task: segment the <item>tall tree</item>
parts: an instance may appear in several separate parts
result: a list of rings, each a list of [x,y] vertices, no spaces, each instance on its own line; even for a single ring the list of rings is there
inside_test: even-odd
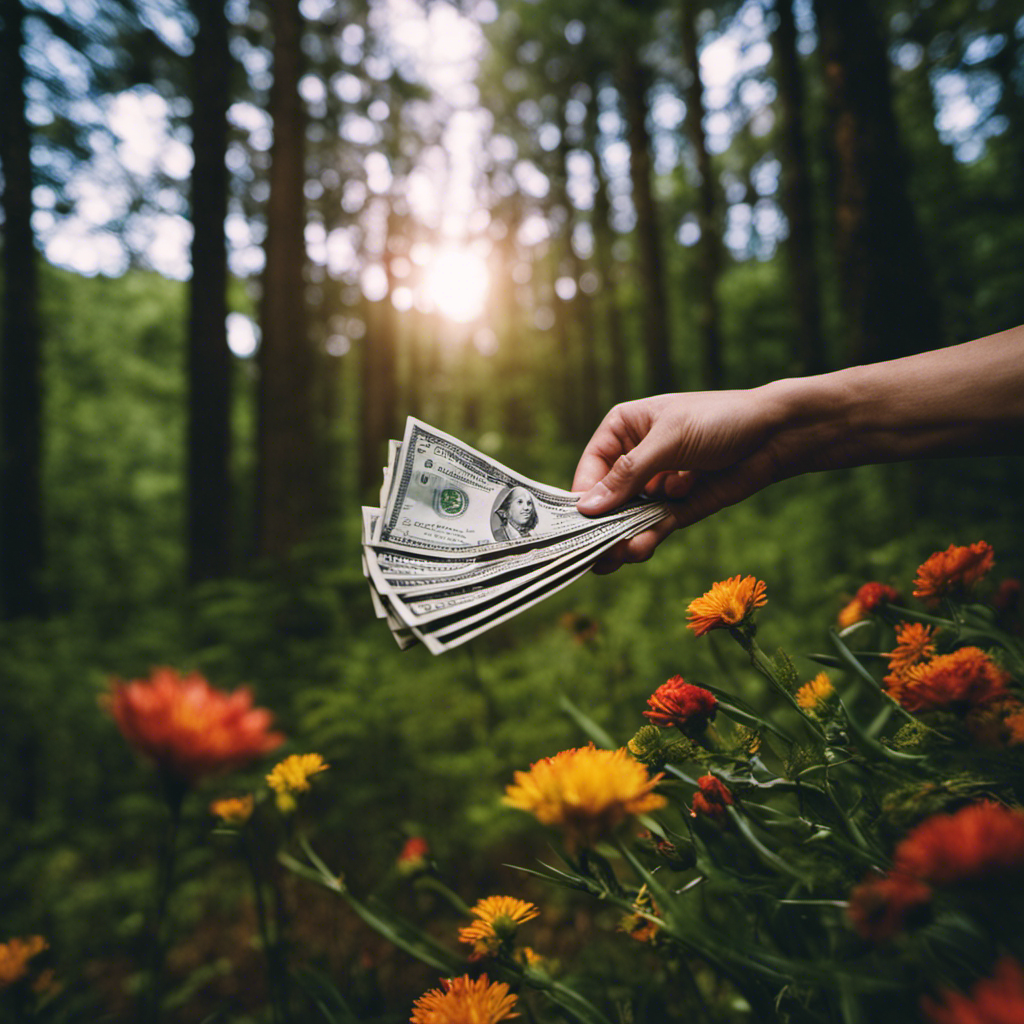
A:
[[[792,0],[775,0],[776,22],[772,40],[781,117],[779,148],[782,168],[781,199],[789,230],[785,246],[789,275],[790,295],[797,322],[797,344],[800,367],[805,374],[821,373],[826,367],[826,353],[821,318],[820,284],[816,254],[813,193],[805,124],[805,92],[797,45],[797,35]]]
[[[636,228],[638,267],[644,298],[643,315],[644,335],[647,351],[647,385],[650,395],[674,390],[675,378],[671,357],[670,332],[659,212],[653,195],[652,176],[651,141],[647,125],[649,73],[641,61],[634,45],[628,43],[620,67],[620,89],[625,108],[630,154],[630,174],[637,220]]]
[[[33,206],[30,132],[25,110],[25,66],[22,54],[23,34],[23,10],[20,0],[4,0],[2,8],[3,26],[0,45],[0,162],[4,174],[3,205],[4,221],[3,258],[4,289],[0,359],[0,589],[6,618],[39,613],[43,610],[42,571],[44,557],[41,476],[42,441],[41,338],[38,311],[38,266],[31,221]]]
[[[227,264],[225,230],[228,195],[226,156],[231,55],[224,0],[192,0],[192,10],[197,24],[192,61],[193,78],[192,125],[194,159],[191,204],[193,230],[188,343],[188,577],[191,583],[226,575],[230,562],[230,449],[231,359],[226,337]]]
[[[708,390],[722,387],[723,371],[719,302],[717,292],[722,269],[722,245],[718,210],[716,182],[704,130],[705,105],[698,54],[697,7],[695,0],[682,0],[680,25],[682,56],[688,72],[685,93],[686,107],[685,124],[687,136],[694,153],[699,178],[697,218],[701,236],[697,246],[699,268],[699,291],[697,299],[697,319],[702,345],[703,384]]]
[[[833,230],[841,292],[849,332],[848,359],[854,362],[874,361],[932,348],[943,341],[940,319],[916,219],[907,191],[907,174],[893,109],[886,44],[869,0],[814,0],[825,78],[830,132],[834,218]]]
[[[594,261],[600,284],[598,296],[606,333],[608,361],[612,401],[618,403],[627,400],[632,394],[628,365],[613,246],[614,232],[611,222],[611,205],[608,193],[608,183],[601,156],[599,140],[597,95],[595,90],[588,103],[585,126],[586,147],[592,161],[594,177],[594,198],[592,216],[592,226],[594,237]]]
[[[258,446],[258,548],[261,554],[279,557],[310,533],[318,513],[316,405],[314,392],[315,360],[307,331],[305,289],[305,167],[306,111],[298,90],[303,68],[302,21],[297,0],[281,0],[269,6],[273,41],[273,83],[270,90],[269,111],[273,124],[261,319]]]

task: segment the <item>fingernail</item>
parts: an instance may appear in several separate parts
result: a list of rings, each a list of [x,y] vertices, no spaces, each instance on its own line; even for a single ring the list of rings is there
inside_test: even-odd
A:
[[[607,503],[607,499],[611,496],[611,492],[603,482],[599,481],[577,501],[577,510],[583,513],[599,511]]]

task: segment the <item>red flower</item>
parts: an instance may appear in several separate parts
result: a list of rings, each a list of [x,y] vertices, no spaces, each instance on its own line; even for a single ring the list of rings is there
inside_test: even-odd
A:
[[[427,866],[430,849],[428,842],[423,838],[418,836],[414,836],[407,839],[397,859],[396,864],[399,872],[404,875],[412,875],[424,870]]]
[[[868,878],[851,891],[847,913],[854,928],[864,939],[874,942],[886,941],[902,930],[915,911],[927,904],[931,898],[931,890],[925,883],[904,874],[894,873],[887,875]]]
[[[698,792],[694,794],[691,814],[695,817],[700,814],[717,819],[723,819],[726,815],[726,807],[734,804],[734,797],[728,788],[717,778],[709,774],[697,779]]]
[[[921,1007],[928,1024],[1018,1024],[1024,1020],[1024,974],[1019,963],[1005,955],[996,965],[992,977],[979,980],[968,995],[949,990],[943,991],[941,1003],[926,997],[922,998]]]
[[[903,873],[933,885],[948,885],[970,880],[986,880],[995,876],[1024,871],[1024,813],[988,800],[962,808],[954,813],[934,815],[916,826],[897,846],[894,852],[894,873]]]
[[[273,715],[266,709],[252,707],[252,693],[244,687],[229,693],[215,689],[198,673],[182,676],[172,668],[156,668],[149,679],[115,683],[105,704],[126,740],[171,776],[190,784],[205,776],[244,765],[279,746],[285,740],[282,734],[269,731]]]
[[[648,699],[648,704],[651,709],[642,713],[654,724],[665,728],[674,726],[687,733],[699,735],[716,715],[718,702],[713,693],[698,686],[686,683],[681,675],[677,675],[664,682]]]
[[[991,568],[994,562],[994,551],[988,543],[981,541],[969,546],[950,545],[946,551],[933,553],[918,569],[914,584],[914,596],[934,604],[943,596],[958,595],[978,582]]]
[[[1020,580],[1013,578],[1008,578],[1001,581],[991,599],[992,606],[999,614],[1011,614],[1020,606],[1022,591],[1022,585]]]
[[[862,585],[857,591],[856,598],[861,604],[866,612],[874,612],[881,604],[896,602],[899,598],[898,592],[891,586],[877,582],[869,582]]]
[[[1007,697],[1008,675],[979,647],[967,646],[945,655],[940,655],[923,664],[913,665],[902,672],[885,678],[890,693],[903,707],[912,712],[940,710],[963,712],[989,705]]]

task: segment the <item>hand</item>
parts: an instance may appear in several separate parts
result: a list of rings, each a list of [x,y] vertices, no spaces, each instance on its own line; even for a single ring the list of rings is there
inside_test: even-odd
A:
[[[776,426],[780,423],[779,406],[768,387],[745,391],[699,392],[662,395],[615,406],[605,418],[584,450],[575,474],[572,490],[585,492],[576,507],[585,514],[599,514],[613,509],[641,492],[675,502],[671,515],[648,530],[613,547],[596,562],[594,572],[610,573],[626,562],[641,562],[650,558],[658,544],[675,529],[690,525],[796,471],[786,470],[785,445]]]

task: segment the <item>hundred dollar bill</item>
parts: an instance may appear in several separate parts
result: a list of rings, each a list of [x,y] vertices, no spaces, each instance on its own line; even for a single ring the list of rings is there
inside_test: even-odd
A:
[[[496,602],[469,615],[459,616],[454,619],[431,623],[424,627],[411,629],[413,633],[435,656],[459,646],[504,622],[569,585],[589,571],[601,552],[600,551],[564,565],[554,573],[534,583],[524,592]],[[645,524],[639,524],[625,533],[626,538],[647,529]]]
[[[639,499],[599,519],[582,516],[575,508],[579,495],[546,485],[521,475],[445,433],[410,417],[390,478],[389,492],[373,539],[374,547],[441,557],[489,557],[548,543],[553,539],[586,530],[604,519],[627,518],[649,503]]]
[[[563,588],[589,570],[599,556],[621,540],[635,535],[669,514],[669,504],[638,499],[602,517],[585,517],[574,509],[579,495],[526,478],[442,431],[410,417],[402,441],[391,441],[382,477],[381,508],[362,508],[363,571],[369,582],[375,614],[386,621],[397,644],[403,649],[422,641],[435,655],[456,647]]]
[[[392,587],[386,589],[394,613],[409,626],[417,626],[442,618],[449,618],[467,609],[475,611],[499,598],[516,596],[525,592],[526,585],[559,571],[567,564],[581,564],[588,560],[591,565],[599,554],[622,539],[622,530],[613,533],[606,531],[600,535],[587,537],[588,543],[582,543],[529,571],[520,570],[496,582],[479,582],[460,585],[417,589],[413,592],[404,592]],[[640,530],[661,518],[659,510],[651,510],[645,519],[631,521]]]

